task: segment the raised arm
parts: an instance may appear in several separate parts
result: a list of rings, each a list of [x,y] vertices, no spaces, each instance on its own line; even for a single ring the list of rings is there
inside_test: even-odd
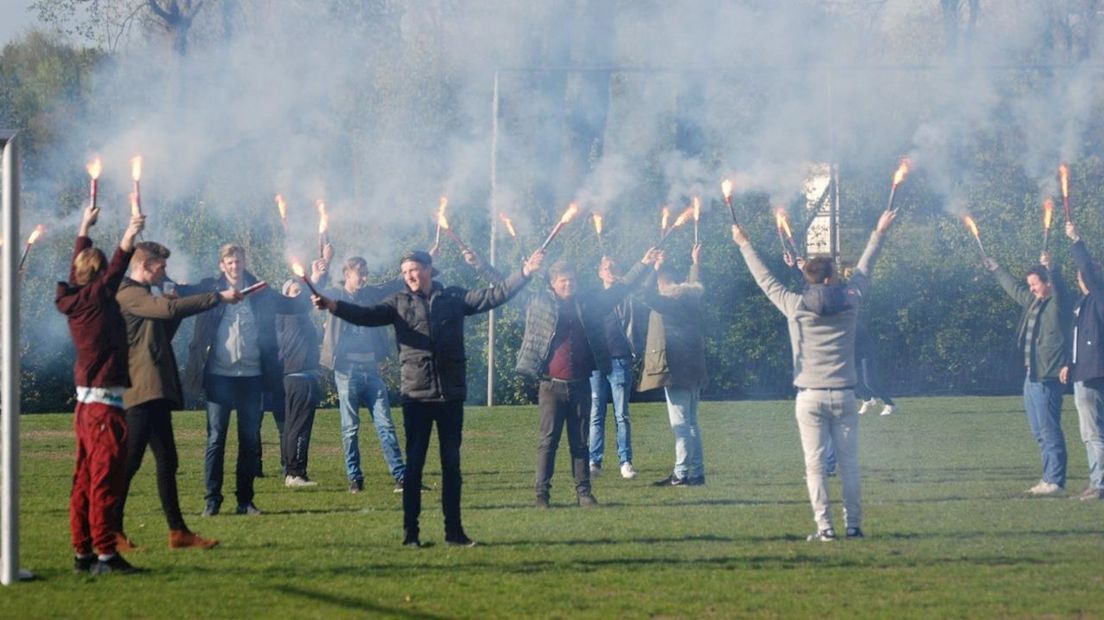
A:
[[[363,306],[340,301],[335,301],[326,297],[316,296],[312,297],[317,308],[329,310],[335,316],[350,323],[355,325],[376,327],[394,324],[398,317],[396,306],[396,296],[392,295],[379,304]]]
[[[784,314],[788,317],[794,313],[801,302],[802,295],[788,291],[782,283],[772,275],[752,246],[746,233],[738,224],[732,224],[732,239],[739,245],[741,253],[750,272],[758,285],[772,303]]]
[[[648,280],[649,274],[655,270],[649,269],[657,262],[660,252],[655,248],[651,248],[645,254],[620,280],[608,288],[596,292],[594,297],[596,311],[600,313],[610,312],[628,295]]]
[[[999,284],[1010,297],[1018,304],[1024,307],[1029,307],[1035,298],[1025,283],[1016,279],[994,259],[988,256],[985,260],[985,266],[994,276]]]
[[[1104,291],[1104,280],[1101,276],[1100,271],[1090,255],[1075,225],[1071,222],[1066,223],[1066,233],[1073,242],[1071,247],[1075,264],[1087,289],[1090,293]]]
[[[871,274],[875,263],[880,253],[884,236],[895,219],[897,211],[891,210],[886,210],[882,214],[857,264],[850,282],[850,286],[859,290],[860,294],[864,294],[869,285]]]
[[[466,291],[464,297],[465,315],[468,316],[488,311],[504,304],[512,298],[528,283],[532,276],[540,267],[543,261],[544,251],[537,250],[526,262],[520,272],[512,274],[505,279],[487,288]]]
[[[224,296],[213,292],[195,294],[173,299],[152,295],[145,287],[131,286],[118,291],[116,298],[122,311],[143,318],[168,320],[181,319],[204,311],[217,305],[222,301]]]

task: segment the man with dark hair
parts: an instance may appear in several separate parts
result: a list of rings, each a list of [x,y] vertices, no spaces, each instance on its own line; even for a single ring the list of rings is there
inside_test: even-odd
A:
[[[632,297],[626,296],[604,317],[603,324],[611,367],[607,374],[596,368],[590,377],[591,397],[589,451],[590,471],[592,477],[599,475],[602,470],[605,442],[606,401],[612,401],[616,427],[616,441],[620,472],[624,479],[636,478],[637,473],[632,464],[633,454],[629,403],[633,382],[632,362],[638,355],[639,346],[637,337],[647,312],[639,310]],[[599,262],[598,275],[604,289],[608,289],[619,282],[622,275],[620,267],[614,259],[604,255]]]
[[[68,282],[57,282],[55,305],[65,315],[76,352],[74,375],[77,403],[74,414],[74,429],[77,442],[76,461],[69,506],[71,537],[75,553],[74,571],[98,574],[108,572],[130,573],[137,570],[118,553],[116,535],[120,528],[116,506],[125,493],[125,449],[127,429],[122,396],[129,385],[126,327],[115,297],[134,249],[134,239],[144,226],[144,215],[133,216],[109,264],[103,252],[92,245],[88,230],[96,223],[100,209],[89,206],[84,212],[74,249]]]
[[[837,454],[842,481],[846,537],[862,539],[861,479],[858,458],[858,409],[854,390],[857,380],[854,350],[856,321],[883,238],[896,216],[894,210],[883,211],[848,284],[838,282],[833,261],[826,259],[809,259],[803,270],[808,284],[803,293],[790,292],[770,272],[752,246],[746,232],[736,224],[732,226],[732,238],[739,246],[749,270],[770,301],[786,316],[793,354],[794,384],[798,391],[794,408],[805,459],[806,481],[817,529],[807,540],[828,542],[836,540],[830,508],[826,467],[826,455],[830,441]]]
[[[1051,255],[1044,251],[1040,258],[1040,263],[1027,271],[1024,282],[1018,282],[992,258],[985,258],[985,265],[1008,295],[1023,308],[1018,330],[1017,345],[1024,359],[1025,377],[1023,390],[1026,416],[1033,435],[1040,449],[1043,466],[1043,476],[1038,483],[1026,491],[1030,495],[1051,496],[1063,493],[1066,481],[1067,455],[1065,440],[1061,425],[1062,387],[1060,383],[1061,370],[1069,364],[1069,337],[1072,313],[1069,293],[1061,279],[1056,266],[1052,269]]]
[[[1067,221],[1066,233],[1073,242],[1072,252],[1077,268],[1078,282],[1082,295],[1074,307],[1074,328],[1071,340],[1073,344],[1069,367],[1062,369],[1060,378],[1063,383],[1073,382],[1075,402],[1079,417],[1080,436],[1085,446],[1089,470],[1088,486],[1075,498],[1083,501],[1104,499],[1104,348],[1101,340],[1104,336],[1104,302],[1099,291],[1104,291],[1104,279],[1085,246],[1075,225]]]
[[[589,295],[576,296],[576,271],[572,264],[562,260],[549,267],[549,288],[534,293],[528,305],[525,332],[518,354],[516,370],[525,376],[539,380],[538,399],[540,417],[535,479],[536,508],[548,508],[556,453],[562,432],[565,427],[572,461],[577,505],[584,507],[597,506],[597,501],[592,493],[589,465],[589,447],[587,441],[591,407],[589,379],[595,368],[605,374],[610,372],[609,354],[606,342],[604,319],[644,276],[645,266],[655,262],[657,251],[650,249],[641,262],[630,271],[623,281]]]
[[[379,371],[379,364],[390,355],[389,344],[385,328],[360,326],[339,319],[332,313],[325,318],[321,357],[321,365],[332,371],[338,394],[341,430],[347,480],[350,493],[359,493],[363,488],[364,482],[359,445],[360,404],[368,405],[380,444],[381,453],[394,480],[394,493],[402,493],[406,469],[390,409],[387,386]],[[321,291],[323,295],[335,300],[365,306],[375,305],[406,286],[401,278],[376,285],[369,285],[367,262],[361,256],[347,258],[342,267],[342,284],[340,288],[326,285]],[[323,260],[311,275],[316,283],[323,283],[329,268],[329,260]]]
[[[663,387],[671,427],[675,438],[675,462],[671,475],[653,484],[659,486],[699,486],[705,484],[703,449],[698,414],[701,389],[707,382],[703,332],[703,304],[704,288],[700,282],[700,244],[694,244],[691,253],[692,264],[686,282],[680,282],[679,277],[661,252],[654,273],[641,299],[651,310],[649,321],[643,373],[639,387],[640,392]]]
[[[205,516],[218,515],[221,509],[225,450],[231,410],[237,409],[238,453],[236,468],[236,513],[240,515],[261,515],[254,502],[254,480],[259,462],[260,426],[264,392],[282,393],[283,371],[279,360],[275,320],[277,314],[307,313],[311,304],[304,298],[287,298],[268,287],[251,294],[245,303],[231,307],[221,306],[197,319],[184,378],[190,392],[205,394],[207,418],[207,444],[205,456]],[[241,291],[259,281],[247,268],[245,250],[238,244],[224,244],[219,251],[220,277],[205,279],[186,291],[208,292]]]
[[[464,318],[502,305],[521,290],[541,263],[544,254],[539,251],[528,259],[521,271],[488,288],[469,291],[458,287],[445,287],[432,280],[432,257],[424,251],[409,251],[400,258],[400,270],[407,289],[392,294],[378,304],[361,306],[323,296],[312,296],[315,306],[355,325],[376,326],[393,325],[399,350],[402,401],[408,463],[403,490],[404,545],[417,547],[421,545],[419,523],[423,469],[434,422],[438,430],[443,483],[442,496],[446,544],[472,547],[475,543],[463,531],[460,508],[461,488],[460,448],[463,424],[463,403],[466,396],[466,370],[463,327]]]
[[[147,444],[154,454],[159,496],[170,529],[169,548],[211,548],[218,544],[216,540],[204,538],[188,530],[180,509],[176,477],[178,461],[172,424],[172,411],[184,407],[178,369],[172,346],[172,339],[184,318],[223,304],[236,304],[242,297],[235,291],[197,294],[179,298],[167,295],[154,295],[150,290],[154,285],[165,289],[167,260],[171,252],[164,246],[154,242],[140,242],[131,261],[130,276],[124,280],[116,297],[125,319],[129,344],[129,369],[132,386],[124,394],[129,432],[127,444],[127,488],[140,467]],[[130,548],[134,544],[124,535],[123,522],[126,494],[118,504],[119,539]]]

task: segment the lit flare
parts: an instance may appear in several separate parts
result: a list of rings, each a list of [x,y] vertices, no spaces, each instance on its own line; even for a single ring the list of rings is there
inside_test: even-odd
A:
[[[287,224],[287,205],[285,200],[281,194],[275,194],[275,200],[280,218],[286,230]]]
[[[136,182],[140,181],[142,174],[143,157],[139,155],[134,157],[130,160],[132,180]]]
[[[907,157],[901,159],[898,167],[893,177],[893,187],[895,188],[906,179],[911,167],[911,160]]]
[[[88,163],[86,167],[88,173],[90,177],[90,204],[92,209],[97,208],[98,179],[102,172],[102,160],[98,157],[96,157]]]
[[[513,224],[510,218],[503,213],[499,213],[499,217],[504,224],[510,236],[516,238],[517,234]]]
[[[662,208],[661,215],[661,232],[667,231],[669,221],[670,213],[670,209],[666,206]]]

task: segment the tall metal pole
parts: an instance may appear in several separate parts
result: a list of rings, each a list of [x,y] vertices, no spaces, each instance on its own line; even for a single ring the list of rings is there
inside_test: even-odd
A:
[[[496,238],[498,214],[497,201],[497,150],[499,106],[499,73],[497,69],[494,76],[492,102],[490,172],[490,239],[488,260],[493,267],[496,262]],[[489,312],[488,321],[487,360],[487,407],[494,406],[495,376],[494,372],[495,360],[495,325],[496,313],[494,309]]]
[[[21,411],[19,341],[19,279],[17,271],[19,244],[19,172],[20,164],[18,146],[14,132],[0,131],[0,147],[2,151],[2,210],[0,214],[0,226],[3,232],[3,245],[0,249],[0,336],[0,420],[0,513],[0,584],[9,585],[19,581],[18,515],[19,511],[19,418]]]

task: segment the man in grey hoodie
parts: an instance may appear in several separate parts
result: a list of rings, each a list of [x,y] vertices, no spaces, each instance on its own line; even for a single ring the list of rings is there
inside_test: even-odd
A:
[[[847,538],[862,538],[861,484],[858,461],[858,409],[854,390],[857,380],[855,353],[856,321],[884,235],[895,218],[895,212],[888,210],[882,213],[849,283],[838,283],[836,267],[831,259],[815,258],[806,262],[802,270],[808,285],[804,293],[791,292],[771,274],[751,245],[746,232],[736,224],[732,228],[733,240],[737,243],[753,277],[772,303],[787,317],[794,367],[794,385],[798,390],[795,409],[805,460],[807,486],[818,531],[808,537],[809,541],[835,541],[836,535],[831,518],[825,462],[828,443],[835,446],[841,475]]]

